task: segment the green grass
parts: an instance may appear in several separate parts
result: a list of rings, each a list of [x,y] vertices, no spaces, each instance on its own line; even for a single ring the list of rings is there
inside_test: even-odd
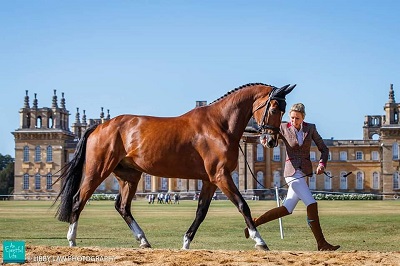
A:
[[[341,244],[341,251],[356,250],[387,251],[400,251],[400,201],[318,201],[321,224],[327,240],[333,244]],[[54,217],[55,208],[50,208],[52,202],[46,201],[0,201],[0,240],[24,240],[29,245],[67,246],[66,234],[68,229],[68,224],[60,222]],[[144,200],[133,201],[132,211],[135,218],[144,231],[153,248],[164,248],[181,249],[183,235],[194,219],[197,206],[197,201],[183,201],[178,205],[150,205]],[[92,201],[90,205],[86,206],[79,221],[77,245],[82,246],[123,247],[139,247],[127,225],[115,210],[113,201]],[[243,218],[231,202],[222,200],[212,202],[208,215],[198,231],[191,245],[191,249],[206,249],[249,250],[254,248],[254,241],[244,238],[243,231],[245,226]],[[274,250],[311,251],[316,249],[315,241],[311,232],[306,223],[306,213],[304,205],[300,202],[292,215],[283,218],[285,238],[281,240],[279,230],[279,224],[277,220],[261,226],[258,229],[270,248]],[[275,207],[275,201],[248,201],[253,215],[258,216],[268,209]]]

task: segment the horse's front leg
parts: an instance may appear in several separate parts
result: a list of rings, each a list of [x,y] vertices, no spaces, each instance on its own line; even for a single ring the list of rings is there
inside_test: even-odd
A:
[[[249,234],[250,238],[254,240],[256,249],[265,250],[269,250],[268,246],[262,238],[255,226],[254,222],[251,216],[251,212],[249,207],[247,203],[244,199],[235,185],[230,174],[227,170],[221,170],[220,178],[217,178],[217,185],[221,190],[231,201],[238,209],[243,216],[246,224],[249,230]]]
[[[208,181],[203,181],[203,185],[200,193],[198,202],[198,206],[195,219],[190,227],[185,234],[183,238],[183,245],[182,249],[189,249],[191,243],[200,225],[204,220],[208,211],[212,198],[213,195],[217,187],[213,184]]]

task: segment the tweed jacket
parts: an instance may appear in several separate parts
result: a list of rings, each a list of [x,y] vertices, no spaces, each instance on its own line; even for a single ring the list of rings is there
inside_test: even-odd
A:
[[[302,130],[303,128],[303,143],[300,147],[298,142],[294,127],[291,123],[282,123],[280,127],[281,135],[286,147],[286,159],[284,171],[284,177],[293,176],[297,169],[301,170],[304,174],[309,175],[313,175],[312,163],[310,159],[310,148],[313,140],[321,154],[319,162],[324,164],[326,166],[329,154],[329,150],[323,141],[316,128],[315,124],[307,123],[303,121]]]

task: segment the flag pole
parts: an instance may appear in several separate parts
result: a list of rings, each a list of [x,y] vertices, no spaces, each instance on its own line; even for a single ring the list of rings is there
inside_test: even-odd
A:
[[[278,218],[279,222],[280,233],[281,239],[284,239],[284,234],[283,229],[282,218]],[[275,190],[276,196],[277,207],[280,207],[280,200],[279,195],[278,188],[279,187],[275,186]]]

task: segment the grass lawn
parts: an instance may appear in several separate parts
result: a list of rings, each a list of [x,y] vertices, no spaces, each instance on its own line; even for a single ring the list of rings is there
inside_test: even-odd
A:
[[[387,251],[400,251],[400,201],[318,201],[321,224],[327,240],[333,244],[340,244],[342,251],[356,250]],[[54,216],[56,208],[50,208],[52,201],[0,201],[0,240],[23,240],[29,245],[67,246],[66,234],[68,229],[68,224],[58,221]],[[135,218],[144,231],[153,248],[164,248],[181,249],[183,235],[194,219],[197,206],[197,201],[181,201],[179,205],[162,205],[156,204],[150,205],[144,200],[133,201],[132,211]],[[115,210],[113,201],[93,201],[84,208],[79,221],[77,245],[82,246],[121,247],[139,247],[127,225]],[[198,231],[191,245],[191,249],[200,249],[249,250],[254,248],[254,241],[245,238],[243,232],[245,226],[243,218],[230,201],[218,200],[212,202],[208,215]],[[304,205],[300,202],[292,215],[283,218],[285,238],[281,240],[278,220],[262,225],[258,229],[271,250],[316,251],[316,244],[312,234],[306,223],[306,210]],[[265,211],[276,206],[274,201],[248,201],[254,217],[259,216]]]

